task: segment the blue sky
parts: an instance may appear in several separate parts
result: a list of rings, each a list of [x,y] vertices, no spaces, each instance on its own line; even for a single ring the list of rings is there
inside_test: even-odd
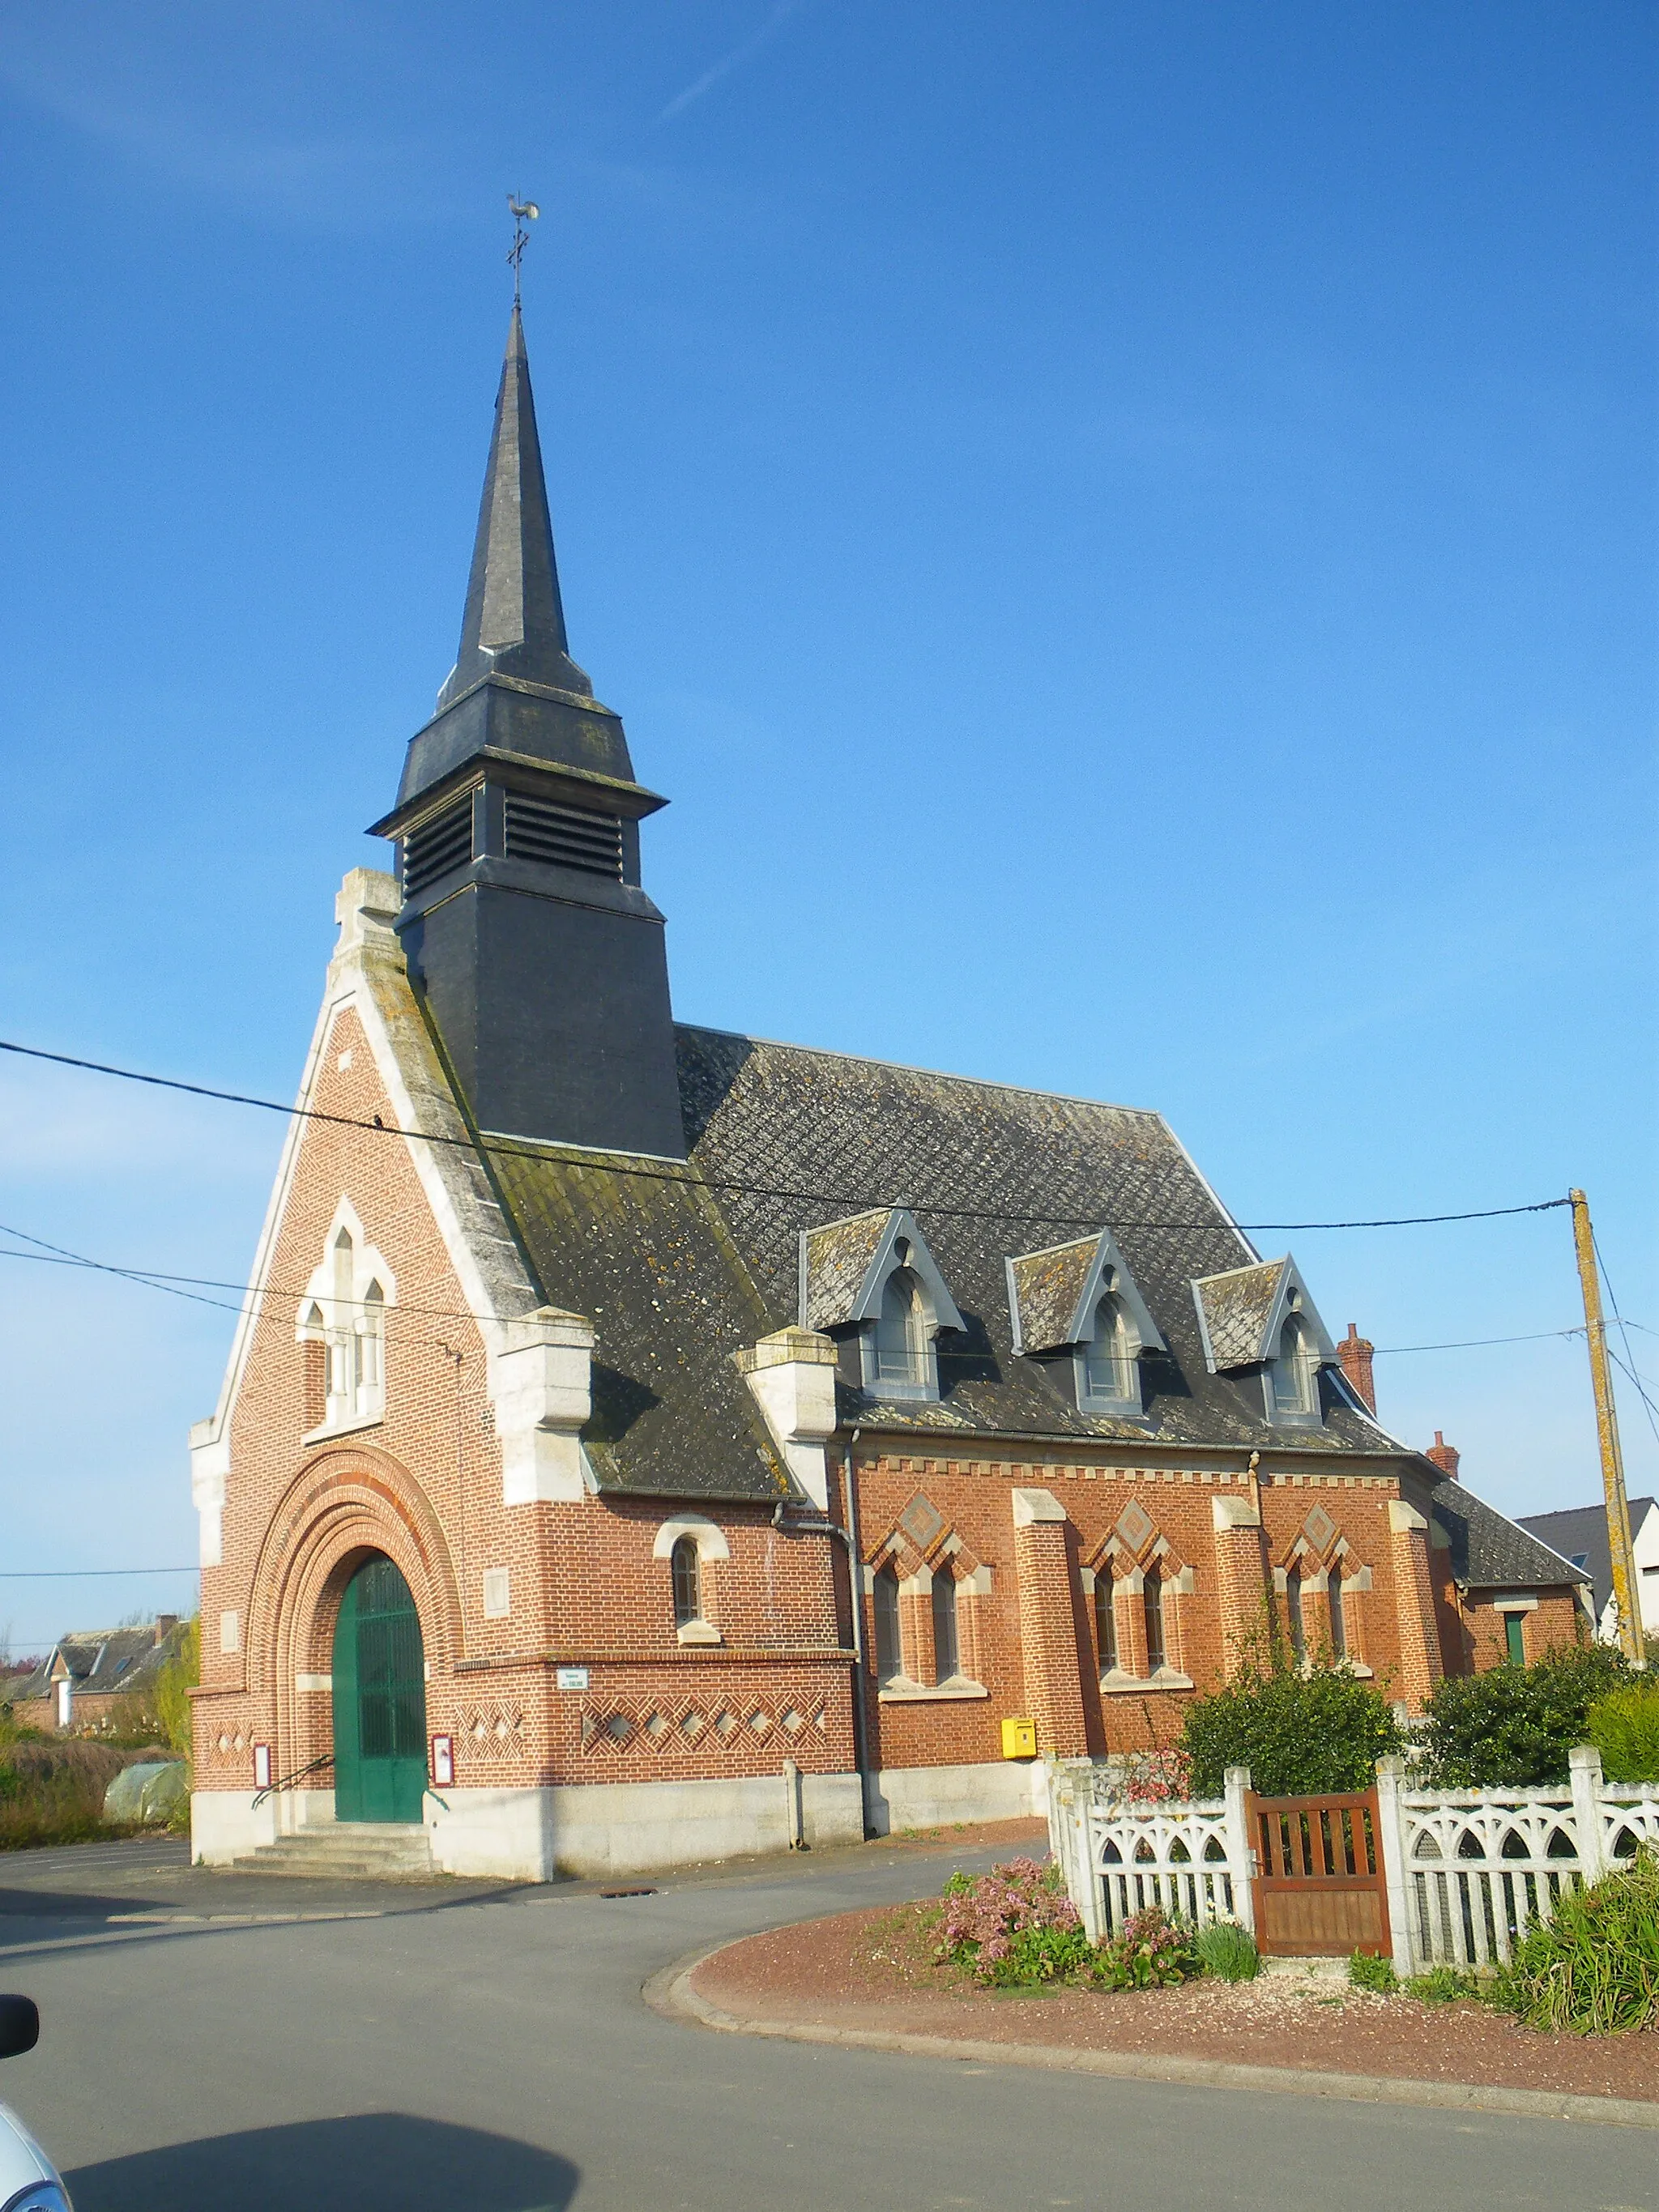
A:
[[[385,851],[365,838],[452,659],[507,311],[507,190],[539,200],[525,303],[574,654],[627,721],[639,774],[674,803],[646,832],[646,881],[667,915],[677,1010],[711,1024],[1160,1109],[1241,1218],[1293,1221],[1498,1206],[1588,1187],[1623,1310],[1659,1329],[1654,1231],[1655,120],[1659,24],[1646,5],[1065,5],[1055,0],[626,0],[501,9],[0,4],[5,717],[0,981],[4,1035],[242,1091],[291,1096],[315,1010],[341,872]],[[192,1560],[184,1431],[214,1403],[230,1316],[114,1281],[3,1261],[3,1564],[70,1569]],[[0,1066],[0,1219],[115,1262],[240,1279],[251,1259],[280,1132],[273,1119],[14,1062]],[[1290,1238],[1327,1320],[1394,1347],[1565,1329],[1577,1311],[1565,1218]],[[1545,1340],[1378,1359],[1382,1415],[1413,1443],[1443,1428],[1484,1494],[1515,1512],[1589,1500],[1598,1483],[1583,1343]],[[0,1584],[0,1619],[21,1645],[189,1594],[181,1579]],[[1621,1404],[1632,1488],[1655,1486],[1656,1440],[1632,1387]]]

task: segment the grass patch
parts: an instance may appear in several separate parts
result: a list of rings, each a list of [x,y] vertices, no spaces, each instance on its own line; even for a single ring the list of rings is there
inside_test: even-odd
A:
[[[1249,1930],[1233,1922],[1216,1921],[1199,1929],[1193,1944],[1204,1971],[1227,1983],[1240,1983],[1255,1978],[1261,1971],[1261,1961],[1255,1938]]]
[[[1400,1984],[1395,1967],[1388,1958],[1357,1950],[1349,1958],[1347,1973],[1350,1984],[1355,1988],[1377,1994],[1390,1995],[1399,1990]]]

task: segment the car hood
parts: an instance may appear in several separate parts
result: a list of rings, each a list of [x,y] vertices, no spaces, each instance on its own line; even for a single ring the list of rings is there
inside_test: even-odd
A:
[[[15,2194],[34,2183],[59,2180],[55,2168],[24,2124],[10,2108],[0,2103],[0,2205],[9,2202]]]

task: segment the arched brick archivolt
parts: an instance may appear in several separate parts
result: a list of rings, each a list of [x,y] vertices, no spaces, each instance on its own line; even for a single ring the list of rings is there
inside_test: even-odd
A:
[[[429,1680],[447,1676],[461,1650],[459,1592],[448,1547],[430,1504],[410,1473],[382,1451],[362,1448],[331,1449],[307,1462],[273,1514],[255,1571],[246,1643],[250,1687],[271,1695],[276,1718],[274,1772],[287,1776],[332,1750],[331,1698],[326,1686],[339,1607],[345,1587],[368,1555],[382,1553],[398,1567],[410,1588],[418,1613]],[[330,1787],[326,1773],[313,1786]]]

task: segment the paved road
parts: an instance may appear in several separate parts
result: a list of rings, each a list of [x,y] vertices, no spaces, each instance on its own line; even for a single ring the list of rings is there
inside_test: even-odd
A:
[[[1372,2212],[1458,2203],[1516,2212],[1659,2212],[1659,2149],[1650,2132],[1119,2082],[726,2037],[662,2021],[641,2005],[640,1985],[657,1968],[705,1943],[781,1921],[931,1892],[951,1862],[877,1847],[608,1900],[584,1889],[353,1893],[356,1911],[388,1901],[402,1909],[378,1917],[264,1925],[110,1923],[111,1911],[188,1910],[234,1894],[151,1852],[152,1863],[116,1856],[5,1866],[0,1916],[0,1985],[26,1989],[41,2002],[46,2033],[37,2052],[6,2064],[0,2088],[53,2149],[84,2212],[932,2212],[932,2208],[1240,2208],[1242,2212]],[[308,1885],[287,1881],[261,1906],[243,1892],[236,1910],[309,1910]]]

